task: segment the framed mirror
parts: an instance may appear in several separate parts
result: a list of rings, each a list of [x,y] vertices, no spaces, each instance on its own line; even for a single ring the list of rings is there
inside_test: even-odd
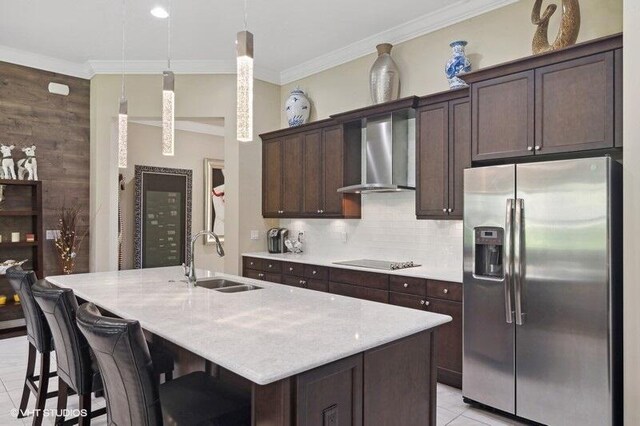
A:
[[[189,257],[191,232],[192,198],[192,170],[135,165],[135,234],[134,255],[136,268],[147,268],[182,265]]]
[[[224,161],[216,159],[204,159],[204,229],[211,231],[217,234],[222,242],[224,242],[225,228],[224,230],[225,220],[225,188]],[[212,244],[216,241],[210,236],[205,234],[204,244]]]

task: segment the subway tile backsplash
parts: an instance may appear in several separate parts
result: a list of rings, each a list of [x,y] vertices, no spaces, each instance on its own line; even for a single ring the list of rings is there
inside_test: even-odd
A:
[[[362,195],[362,220],[309,219],[301,220],[280,220],[281,226],[289,228],[291,237],[304,230],[304,250],[306,254],[324,257],[351,259],[364,258],[382,259],[395,261],[411,260],[426,266],[433,265],[438,267],[461,271],[462,267],[463,226],[462,221],[444,220],[417,220],[415,216],[415,193],[411,191],[393,193],[371,193]]]

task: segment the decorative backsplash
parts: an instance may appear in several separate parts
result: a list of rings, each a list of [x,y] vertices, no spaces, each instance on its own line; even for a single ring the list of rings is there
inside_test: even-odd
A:
[[[362,220],[309,219],[305,220],[281,220],[280,225],[289,229],[292,237],[300,231],[304,231],[304,253],[325,257],[350,259],[365,258],[383,259],[392,261],[411,260],[426,266],[433,265],[438,267],[462,271],[463,231],[462,221],[454,220],[447,221],[417,220],[415,216],[415,193],[411,191],[393,193],[371,193],[362,195]]]

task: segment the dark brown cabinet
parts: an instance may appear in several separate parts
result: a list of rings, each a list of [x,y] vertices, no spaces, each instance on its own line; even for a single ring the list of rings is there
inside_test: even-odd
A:
[[[487,80],[471,85],[472,113],[472,157],[474,161],[480,160],[495,159],[533,155],[534,139],[534,110],[535,76],[532,70]]]
[[[329,119],[293,129],[288,129],[263,135],[263,216],[274,218],[321,217],[352,218],[360,218],[360,194],[338,194],[338,188],[345,186],[345,169],[349,167],[357,168],[357,164],[345,160],[345,144],[342,125],[337,125]]]
[[[416,157],[417,161],[416,216],[420,218],[444,218],[461,219],[463,212],[463,170],[471,165],[470,107],[467,90],[451,93],[450,100],[438,102],[443,99],[442,95],[422,98],[417,113],[417,128],[418,140]]]
[[[580,44],[564,49],[530,57],[481,70],[465,75],[465,81],[471,85],[472,160],[477,161],[522,158],[541,155],[569,154],[593,150],[600,153],[622,146],[622,35],[615,35]]]

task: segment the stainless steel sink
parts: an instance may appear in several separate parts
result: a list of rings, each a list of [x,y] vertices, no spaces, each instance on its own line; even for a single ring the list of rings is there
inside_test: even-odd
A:
[[[196,283],[196,287],[200,287],[210,289],[217,289],[244,285],[243,283],[232,281],[222,278],[201,278],[203,279],[198,279]]]
[[[239,285],[215,289],[216,291],[226,293],[232,293],[249,291],[261,289],[263,288],[258,286],[245,284],[241,284]]]

